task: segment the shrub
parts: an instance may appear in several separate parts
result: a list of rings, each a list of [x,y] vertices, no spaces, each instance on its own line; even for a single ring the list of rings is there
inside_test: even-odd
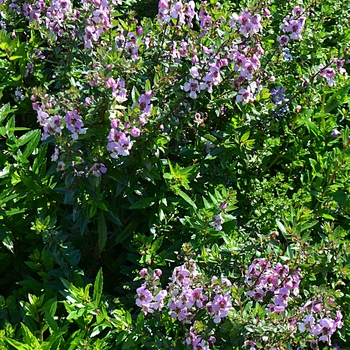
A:
[[[251,1],[243,4],[160,0],[155,14],[146,11],[154,2],[44,0],[40,1],[4,0],[0,2],[0,52],[3,59],[0,68],[1,200],[0,252],[2,283],[0,347],[22,349],[126,349],[131,348],[256,349],[327,348],[345,344],[349,339],[349,235],[349,120],[348,43],[347,8],[345,3],[299,1],[295,3]]]

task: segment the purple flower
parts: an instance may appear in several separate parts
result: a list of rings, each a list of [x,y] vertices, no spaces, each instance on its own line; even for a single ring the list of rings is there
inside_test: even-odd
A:
[[[151,304],[152,309],[157,310],[161,310],[164,306],[164,300],[167,295],[168,294],[166,290],[161,290],[154,298],[155,301]]]
[[[138,297],[136,300],[136,305],[140,307],[144,307],[143,306],[151,303],[152,301],[152,296],[151,292],[147,289],[145,283],[143,285],[136,290]]]
[[[315,320],[313,316],[311,315],[306,315],[303,321],[303,322],[298,323],[298,328],[301,333],[305,332],[306,330],[310,332],[314,329]]]
[[[242,105],[246,105],[245,104],[254,100],[254,98],[250,90],[250,88],[248,85],[247,89],[242,88],[242,89],[239,90],[237,95],[236,97],[236,101],[238,102],[242,102]]]
[[[324,342],[328,342],[330,344],[332,335],[336,330],[336,324],[333,319],[326,318],[322,318],[316,325],[314,329],[311,333],[315,335],[320,335],[319,340],[320,341]]]
[[[175,268],[173,273],[172,280],[175,283],[179,285],[183,285],[188,286],[190,283],[190,273],[183,265],[179,267],[177,267]]]
[[[225,317],[228,315],[228,311],[232,308],[232,304],[230,295],[227,293],[225,294],[219,294],[215,296],[211,306],[213,317],[214,315],[213,319],[214,323],[219,323],[221,322],[221,318]]]
[[[189,92],[189,95],[192,99],[196,99],[197,97],[197,92],[200,90],[198,81],[192,78],[188,80],[190,81],[184,85],[184,91]]]
[[[282,104],[282,103],[285,99],[285,95],[286,89],[281,87],[282,86],[277,86],[271,90],[271,97],[273,102],[277,105]]]
[[[106,166],[102,163],[96,163],[91,167],[90,172],[92,172],[94,176],[98,177],[107,172],[107,170]]]
[[[140,129],[134,126],[133,126],[130,132],[130,135],[134,137],[139,137],[140,135]]]
[[[327,67],[320,72],[320,76],[325,77],[329,86],[333,86],[334,82],[335,71],[334,68],[328,67]]]
[[[215,231],[221,231],[222,229],[223,217],[222,219],[221,213],[218,215],[214,215],[214,220],[216,220],[210,223],[209,224],[209,225],[215,227]]]
[[[77,140],[78,138],[78,134],[84,134],[86,133],[86,129],[82,127],[84,126],[80,115],[73,111],[68,111],[65,117],[66,127],[72,134],[71,136],[73,140]]]

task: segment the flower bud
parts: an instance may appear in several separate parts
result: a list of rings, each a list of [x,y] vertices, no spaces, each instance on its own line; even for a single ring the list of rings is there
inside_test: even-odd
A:
[[[227,203],[225,203],[225,202],[221,204],[220,207],[222,210],[225,210],[227,207],[228,206]]]
[[[146,278],[144,277],[148,276],[148,270],[146,268],[142,268],[144,269],[141,269],[139,273],[141,277]]]
[[[334,129],[333,129],[331,134],[332,138],[336,138],[340,136],[341,134],[338,130]]]
[[[160,277],[162,275],[162,271],[160,269],[156,269],[155,268],[154,273],[157,277]]]
[[[136,34],[138,35],[142,35],[143,33],[143,27],[141,26],[137,26],[136,30]]]

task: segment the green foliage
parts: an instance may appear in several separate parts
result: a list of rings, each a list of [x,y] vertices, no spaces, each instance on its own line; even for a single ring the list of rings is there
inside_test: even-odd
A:
[[[42,16],[41,21],[31,20],[23,8],[14,11],[8,0],[0,4],[0,315],[0,349],[181,349],[185,347],[190,325],[176,320],[167,311],[144,314],[135,303],[136,289],[140,287],[139,269],[146,267],[151,271],[162,267],[163,274],[159,282],[168,289],[173,269],[184,262],[194,261],[200,266],[204,286],[215,276],[229,278],[233,306],[228,316],[218,326],[204,311],[196,316],[195,331],[206,333],[215,328],[216,343],[210,346],[215,349],[242,349],[245,341],[254,341],[258,349],[306,347],[315,337],[298,332],[297,324],[303,321],[302,306],[318,298],[332,317],[338,309],[344,314],[343,325],[331,338],[343,349],[350,340],[350,274],[349,245],[350,193],[349,52],[348,3],[338,1],[298,1],[294,3],[275,1],[217,2],[195,3],[196,11],[205,10],[211,19],[203,30],[197,17],[191,25],[180,25],[175,14],[166,22],[157,19],[157,1],[128,0],[112,4],[106,27],[94,16],[92,1],[84,7],[75,2],[68,3],[80,11],[79,16],[65,15],[51,28]],[[252,288],[246,281],[247,269],[257,258],[282,263],[301,273],[300,291],[284,314],[269,313],[270,293],[259,302],[246,295]],[[276,39],[281,33],[280,25],[295,6],[300,6],[306,18],[302,38],[288,43],[290,60]],[[209,89],[198,89],[193,99],[184,86],[195,76],[188,71],[197,64],[201,77],[216,67],[218,58],[229,60],[219,68],[220,81]],[[240,14],[246,6],[253,14],[261,14],[263,26],[254,36],[244,35],[230,23],[233,12]],[[245,79],[231,58],[236,45],[248,57],[258,54],[259,44],[264,52],[251,79]],[[114,129],[129,137],[133,126],[141,133],[114,158],[115,145],[110,146],[111,121],[119,124]],[[82,116],[84,129],[74,138],[66,120],[68,111]],[[246,88],[248,80],[259,84],[252,103],[239,102],[240,89]],[[325,67],[334,68],[335,76],[331,84],[323,75]],[[147,114],[141,101],[150,92],[151,111]],[[285,88],[282,101],[274,101],[275,87]],[[61,124],[45,124],[41,119],[60,117]],[[99,37],[95,32],[88,34],[88,25],[100,27]],[[321,348],[327,349],[327,343],[320,342]],[[137,57],[131,57],[137,45]],[[85,42],[90,35],[91,47]],[[120,142],[121,134],[113,139]]]

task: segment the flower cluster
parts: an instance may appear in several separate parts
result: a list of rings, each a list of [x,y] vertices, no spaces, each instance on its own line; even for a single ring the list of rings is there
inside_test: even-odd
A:
[[[86,14],[86,24],[84,32],[84,42],[85,48],[89,49],[93,49],[93,43],[99,41],[101,35],[109,29],[113,27],[110,21],[111,15],[111,11],[107,0],[101,1],[91,1],[83,0],[82,4]]]
[[[12,10],[22,14],[30,22],[37,22],[39,25],[44,23],[46,27],[55,40],[67,33],[68,27],[68,23],[76,21],[79,17],[79,11],[73,10],[73,3],[69,0],[53,0],[49,6],[46,1],[40,0],[32,3],[28,2],[24,2],[20,7],[15,0],[13,0],[11,6]],[[77,35],[74,31],[72,32],[70,27],[70,34]]]
[[[334,64],[335,62],[335,68],[331,66],[324,67],[323,65],[320,65],[320,71],[319,75],[327,80],[327,82],[329,86],[333,86],[335,84],[334,80],[337,70],[339,74],[344,75],[346,74],[346,70],[343,68],[345,60],[342,60],[335,58],[333,62]]]
[[[302,309],[302,313],[306,314],[302,321],[298,323],[298,328],[301,333],[306,332],[314,336],[314,341],[313,339],[312,344],[317,344],[317,342],[323,342],[327,343],[331,346],[331,337],[337,329],[341,329],[343,325],[342,319],[343,317],[340,311],[336,311],[335,317],[331,317],[330,312],[325,310],[323,303],[316,299],[306,303]],[[330,299],[330,303],[334,302]]]
[[[285,91],[286,93],[286,88],[282,88],[281,86],[277,86],[271,90],[271,99],[275,106],[275,110],[273,114],[275,118],[279,119],[284,116],[289,112],[288,99],[286,96]]]
[[[119,111],[119,115],[113,111],[110,113],[111,121],[111,128],[109,132],[108,139],[107,150],[111,152],[110,156],[115,159],[121,156],[128,156],[133,145],[133,142],[129,136],[136,138],[140,136],[142,126],[148,123],[148,118],[152,112],[152,106],[151,101],[152,95],[152,91],[148,91],[145,93],[140,95],[137,102],[133,104],[133,106],[135,113],[139,113],[138,117],[132,120],[123,121],[123,116]],[[122,99],[126,94],[123,88],[123,95],[118,94]]]
[[[243,13],[242,13],[238,16],[237,14],[233,14],[230,24],[231,27],[235,27],[238,26],[239,28],[239,32],[245,37],[252,37],[257,33],[262,31],[261,16],[262,15],[256,14],[251,14],[249,10],[249,9],[246,8]]]
[[[140,275],[147,280],[137,290],[136,305],[140,307],[145,314],[151,314],[156,311],[160,311],[166,306],[172,318],[176,319],[184,324],[189,324],[191,327],[186,340],[187,345],[191,345],[193,349],[209,349],[209,344],[216,342],[212,332],[210,339],[204,339],[196,330],[196,324],[195,317],[199,312],[204,310],[209,317],[217,324],[228,315],[229,311],[232,307],[230,291],[231,282],[225,278],[213,277],[209,283],[205,283],[203,277],[194,261],[190,260],[183,265],[174,268],[170,283],[164,291],[158,286],[161,270],[157,269],[150,275],[146,269],[140,270]]]
[[[198,16],[195,10],[195,2],[192,0],[189,1],[184,5],[181,0],[176,2],[167,0],[160,0],[158,4],[158,20],[159,24],[168,23],[173,20],[178,24],[176,25],[180,26],[186,25],[191,28],[193,19]]]
[[[305,23],[307,17],[303,16],[302,17],[303,11],[301,8],[297,6],[292,11],[292,15],[289,15],[284,18],[283,22],[280,26],[280,28],[284,34],[276,39],[281,46],[286,46],[290,40],[300,40],[302,37],[302,33]]]
[[[216,343],[216,339],[214,335],[214,331],[212,330],[210,331],[210,335],[208,339],[208,340],[202,338],[198,329],[201,325],[201,323],[197,321],[195,321],[186,335],[186,344],[193,347],[191,348],[194,350],[208,350],[210,349],[210,345],[212,345]]]
[[[64,118],[58,114],[50,115],[50,111],[46,109],[44,105],[34,102],[33,104],[33,108],[37,113],[37,118],[39,123],[43,128],[43,133],[41,139],[43,140],[47,139],[51,135],[56,137],[61,135],[62,129],[66,128],[70,133],[70,137],[74,140],[78,139],[79,134],[85,134],[87,130],[84,126],[81,116],[75,111],[67,111]],[[51,103],[47,103],[47,107],[51,105]]]
[[[246,294],[251,297],[256,301],[262,301],[265,297],[270,299],[270,294],[273,299],[267,306],[268,310],[272,313],[280,313],[284,312],[291,298],[291,293],[295,296],[299,295],[300,274],[297,270],[290,271],[288,266],[278,263],[273,267],[271,267],[271,263],[263,259],[255,259],[248,269],[246,276],[246,281],[250,289]]]

